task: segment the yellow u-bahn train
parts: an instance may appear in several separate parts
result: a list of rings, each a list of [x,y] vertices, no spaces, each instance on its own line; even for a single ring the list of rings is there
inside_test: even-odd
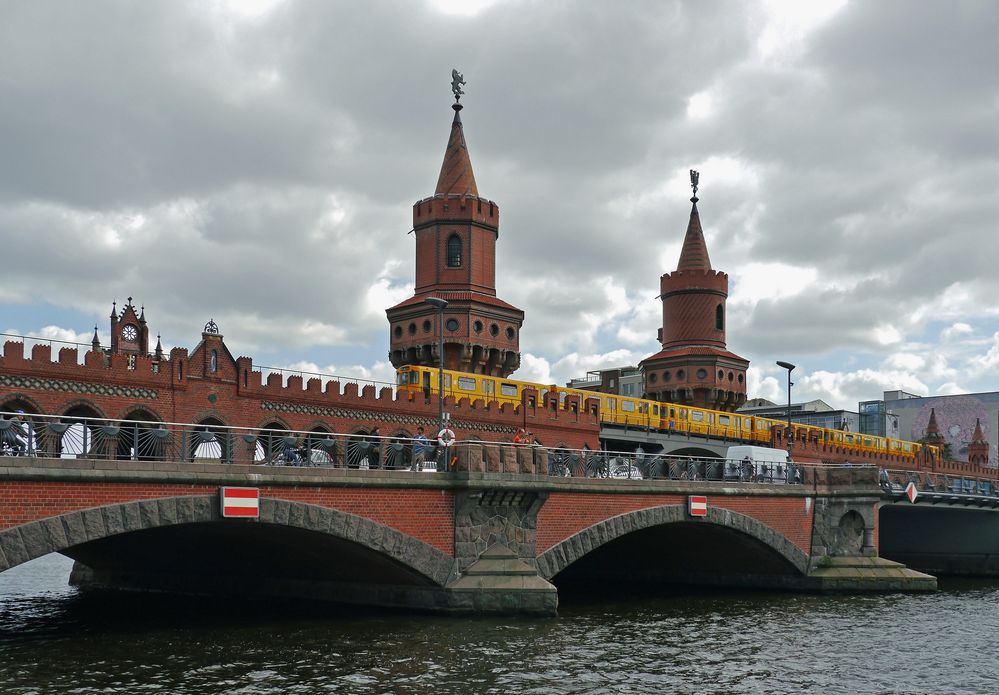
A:
[[[738,413],[719,411],[631,397],[448,370],[444,370],[444,394],[456,398],[482,399],[487,402],[521,404],[524,389],[536,390],[540,399],[544,399],[549,391],[554,391],[562,404],[568,395],[599,399],[599,420],[606,424],[645,428],[667,432],[688,433],[749,442],[770,443],[773,427],[786,427],[786,421]],[[792,422],[795,440],[817,441],[867,452],[891,454],[905,458],[919,458],[925,447],[939,457],[939,448],[931,445]],[[397,388],[400,392],[428,397],[438,392],[438,368],[410,365],[397,369]]]

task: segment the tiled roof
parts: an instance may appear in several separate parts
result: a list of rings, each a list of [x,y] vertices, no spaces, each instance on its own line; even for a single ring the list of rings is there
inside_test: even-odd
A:
[[[642,360],[639,365],[652,361],[669,358],[700,355],[722,357],[748,362],[748,360],[726,350],[717,349],[707,346],[694,346],[681,348],[663,350]]]
[[[439,297],[449,302],[472,302],[520,312],[520,309],[494,296],[468,291],[456,291],[452,292],[437,290],[432,294],[416,295],[390,308],[396,309],[424,303],[428,297],[433,296]]]
[[[443,195],[452,194],[478,196],[478,191],[468,153],[459,112],[460,106],[456,108],[450,136],[436,188],[435,195]]]
[[[710,270],[711,266],[699,219],[699,215],[696,205],[696,198],[692,198],[692,208],[689,222],[676,271],[697,270]]]

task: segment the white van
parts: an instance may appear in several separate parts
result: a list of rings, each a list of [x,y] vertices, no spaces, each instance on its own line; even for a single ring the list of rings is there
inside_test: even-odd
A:
[[[725,471],[724,476],[726,480],[747,480],[751,479],[761,482],[770,482],[778,484],[788,483],[788,468],[789,456],[787,450],[756,446],[743,445],[729,447],[726,454]]]

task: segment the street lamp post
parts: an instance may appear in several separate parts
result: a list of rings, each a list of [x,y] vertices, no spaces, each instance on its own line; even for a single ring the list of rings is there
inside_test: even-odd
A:
[[[446,300],[435,297],[427,297],[426,302],[437,309],[438,315],[438,350],[439,354],[438,367],[438,386],[439,408],[439,431],[443,431],[446,427],[444,407],[444,339],[443,332],[444,328],[443,317],[443,313],[448,304]]]
[[[787,370],[787,382],[788,386],[787,407],[787,429],[786,442],[789,461],[791,457],[792,440],[791,419],[791,388],[793,384],[791,380],[791,372],[795,369],[795,365],[784,361],[776,361],[777,365]]]

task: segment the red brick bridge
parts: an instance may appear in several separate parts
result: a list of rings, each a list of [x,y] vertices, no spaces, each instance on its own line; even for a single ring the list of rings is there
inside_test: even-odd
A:
[[[558,586],[582,583],[636,586],[672,582],[814,590],[847,589],[933,589],[935,579],[877,558],[877,506],[881,498],[875,467],[804,467],[802,484],[552,477],[546,474],[548,450],[474,441],[453,447],[454,471],[438,473],[322,467],[15,456],[0,457],[0,570],[54,551],[76,559],[72,581],[83,585],[263,597],[275,596],[457,612],[555,613]],[[223,518],[220,506],[220,487],[250,487],[259,493],[259,519]],[[688,508],[690,496],[707,496],[705,516],[692,516]]]

